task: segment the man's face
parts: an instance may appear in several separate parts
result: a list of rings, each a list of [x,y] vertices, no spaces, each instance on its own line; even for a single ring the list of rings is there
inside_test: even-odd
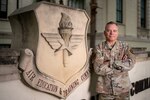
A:
[[[118,36],[118,26],[117,26],[114,24],[108,24],[105,28],[104,34],[106,38],[107,41],[110,42],[115,42],[117,40]]]

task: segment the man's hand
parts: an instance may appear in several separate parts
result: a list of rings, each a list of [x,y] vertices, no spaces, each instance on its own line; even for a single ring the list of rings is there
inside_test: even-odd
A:
[[[114,62],[113,65],[113,67],[117,70],[121,70],[122,71],[123,70],[121,66],[117,66]]]

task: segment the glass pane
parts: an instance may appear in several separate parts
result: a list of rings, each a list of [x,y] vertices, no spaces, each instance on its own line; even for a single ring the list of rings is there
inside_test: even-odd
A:
[[[1,4],[7,4],[7,0],[1,0]]]
[[[145,29],[146,25],[146,0],[141,0],[141,27],[144,27]]]
[[[122,22],[122,16],[120,12],[117,12],[117,22]]]
[[[123,21],[123,14],[122,16],[123,12],[123,6],[122,2],[123,4],[122,0],[116,0],[116,21],[122,23]]]
[[[145,14],[144,11],[141,11],[141,18],[145,18]]]
[[[116,6],[117,4],[117,10],[122,10],[122,0],[117,0]]]
[[[68,2],[68,6],[76,8],[80,8],[83,9],[84,7],[84,1],[86,0],[69,0]]]
[[[1,11],[4,11],[5,13],[6,9],[6,5],[1,5],[1,9],[0,7]]]
[[[11,46],[11,44],[0,44],[0,48],[10,48]]]
[[[141,7],[144,7],[145,5],[146,0],[145,2],[145,0],[141,0]]]

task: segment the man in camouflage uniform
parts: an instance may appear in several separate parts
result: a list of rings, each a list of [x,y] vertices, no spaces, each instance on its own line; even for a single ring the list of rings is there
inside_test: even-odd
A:
[[[132,54],[130,49],[127,43],[117,40],[118,36],[118,25],[114,22],[108,22],[105,27],[104,36],[105,34],[106,40],[96,46],[96,48],[94,51],[95,56],[94,57],[93,62],[94,66],[94,70],[95,72],[98,76],[96,91],[100,94],[99,96],[99,100],[129,100],[129,91],[131,87],[131,85],[128,74],[128,71],[132,69],[135,63],[135,56]]]

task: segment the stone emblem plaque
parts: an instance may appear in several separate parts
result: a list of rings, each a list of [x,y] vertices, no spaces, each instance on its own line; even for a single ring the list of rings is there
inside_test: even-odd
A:
[[[65,98],[76,88],[89,77],[88,64],[88,57],[87,30],[89,22],[89,18],[85,11],[83,10],[72,9],[64,6],[60,6],[52,4],[45,2],[40,2],[15,11],[9,17],[9,18],[14,35],[14,38],[12,42],[12,48],[22,49],[19,65],[19,69],[21,69],[24,80],[32,87],[38,90],[52,94],[62,98]]]

